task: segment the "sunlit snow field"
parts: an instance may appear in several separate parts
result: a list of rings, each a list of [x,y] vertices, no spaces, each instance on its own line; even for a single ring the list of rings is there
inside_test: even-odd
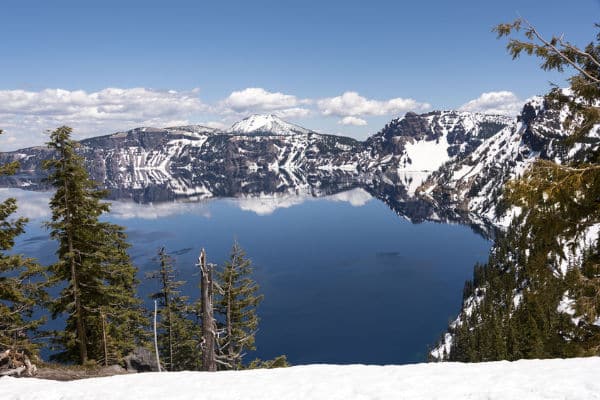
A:
[[[4,400],[69,400],[73,399],[100,400],[151,400],[178,399],[229,400],[234,399],[257,400],[371,400],[421,399],[456,400],[460,399],[481,400],[589,400],[600,399],[600,381],[597,374],[600,369],[600,358],[557,360],[522,360],[515,362],[500,362],[471,364],[449,363],[396,366],[332,365],[311,365],[269,370],[210,372],[150,373],[99,378],[68,382],[60,382],[31,379],[0,378],[0,398]]]

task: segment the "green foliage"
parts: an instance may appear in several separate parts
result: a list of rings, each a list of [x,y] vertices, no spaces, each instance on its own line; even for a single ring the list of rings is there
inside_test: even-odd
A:
[[[600,152],[597,146],[588,146],[596,140],[588,137],[593,127],[600,122],[600,46],[594,42],[581,50],[558,36],[545,40],[536,29],[523,18],[511,23],[498,25],[495,29],[499,37],[524,33],[524,39],[510,38],[507,51],[515,58],[524,53],[542,58],[541,69],[562,71],[569,66],[578,72],[570,78],[571,95],[555,88],[545,99],[545,107],[570,111],[561,128],[570,134],[561,144],[567,149],[577,144],[589,144],[570,161],[561,165],[549,160],[539,160],[520,178],[510,182],[505,189],[505,202],[521,208],[522,213],[513,223],[504,237],[499,238],[487,263],[476,267],[473,281],[466,284],[464,292],[465,305],[458,324],[451,328],[455,338],[448,359],[460,361],[482,361],[503,359],[568,357],[600,354],[600,327],[595,325],[600,311],[600,247],[596,244],[588,248],[582,259],[572,262],[566,274],[559,267],[560,260],[566,260],[571,248],[564,248],[568,239],[574,248],[589,245],[581,242],[581,233],[591,226],[600,223]],[[574,302],[574,316],[563,311],[566,299]]]
[[[0,350],[8,348],[33,354],[37,354],[37,347],[31,342],[31,333],[35,333],[37,329],[43,321],[39,319],[31,319],[36,303],[40,303],[46,298],[40,282],[41,267],[32,259],[17,255],[11,255],[5,254],[13,248],[15,238],[24,232],[24,227],[28,219],[23,218],[10,219],[17,209],[16,200],[11,197],[0,203]],[[0,166],[0,175],[6,175],[13,174],[19,166],[17,162]]]
[[[225,369],[241,369],[244,355],[249,350],[255,350],[255,334],[258,327],[258,317],[256,313],[257,306],[263,299],[263,295],[257,295],[258,286],[251,276],[252,272],[251,262],[237,242],[232,247],[230,258],[225,264],[223,269],[217,273],[217,281],[219,285],[220,293],[215,304],[216,311],[224,317],[220,322],[221,334],[218,341],[219,359]]]
[[[185,282],[176,280],[176,273],[173,267],[173,261],[166,252],[165,248],[160,248],[158,255],[160,269],[149,273],[148,277],[157,280],[160,289],[151,295],[151,298],[159,301],[161,306],[159,310],[160,320],[158,327],[158,342],[161,359],[168,371],[199,370],[201,365],[201,354],[200,349],[201,331],[199,326],[193,318],[197,313],[188,303],[188,297],[181,295],[179,289]]]
[[[271,360],[261,360],[257,358],[250,363],[247,367],[247,369],[267,369],[282,368],[291,366],[287,360],[287,357],[284,355],[280,355]]]
[[[536,56],[542,59],[541,69],[546,70],[556,70],[562,73],[566,67],[573,67],[579,74],[571,78],[572,88],[578,91],[582,89],[582,85],[596,86],[597,91],[600,80],[600,60],[598,48],[593,42],[581,49],[565,40],[563,36],[553,36],[549,39],[545,39],[532,24],[522,17],[512,22],[499,24],[492,30],[497,33],[498,38],[510,37],[507,47],[508,52],[515,60],[523,53]],[[520,34],[524,35],[522,39],[510,36]],[[576,93],[580,96],[584,93]]]
[[[57,262],[48,268],[49,284],[63,286],[59,296],[51,302],[50,307],[53,317],[67,313],[66,328],[56,338],[65,351],[56,355],[56,359],[74,361],[84,364],[90,360],[102,361],[106,364],[117,361],[133,349],[144,334],[143,329],[146,323],[141,307],[141,301],[134,296],[138,281],[135,277],[137,269],[133,266],[127,252],[128,245],[123,227],[100,220],[101,215],[109,211],[109,203],[100,202],[107,192],[98,189],[85,170],[82,157],[76,154],[77,143],[70,138],[71,128],[63,126],[52,132],[49,147],[55,150],[56,158],[46,161],[43,167],[51,171],[47,180],[57,189],[50,202],[52,218],[47,224],[51,231],[51,237],[58,241]]]
[[[524,217],[517,220],[506,236],[499,238],[494,252],[487,263],[476,270],[477,284],[471,283],[474,288],[461,315],[460,323],[450,331],[456,336],[448,359],[455,361],[475,362],[508,359],[570,357],[597,354],[600,341],[600,328],[593,324],[599,310],[598,295],[600,280],[596,274],[592,279],[584,277],[582,271],[596,270],[599,249],[589,251],[583,269],[571,268],[565,277],[556,274],[556,261],[548,256],[556,253],[556,245],[551,241],[536,241],[534,245],[529,245],[531,231],[523,223]],[[565,293],[577,299],[577,315],[585,315],[577,325],[573,324],[569,315],[559,310],[559,305]],[[587,293],[587,298],[579,293]]]

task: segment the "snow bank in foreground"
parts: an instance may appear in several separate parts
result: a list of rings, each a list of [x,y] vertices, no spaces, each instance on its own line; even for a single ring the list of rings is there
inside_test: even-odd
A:
[[[264,400],[295,399],[307,400],[318,399],[334,400],[339,399],[501,399],[505,400],[548,399],[600,399],[599,357],[562,360],[523,360],[515,362],[499,362],[472,364],[453,363],[421,364],[399,366],[329,365],[311,365],[272,370],[207,373],[195,372],[134,374],[67,382],[46,381],[35,379],[0,378],[0,399],[54,400],[83,399],[92,400],[201,399],[205,400],[224,399]]]

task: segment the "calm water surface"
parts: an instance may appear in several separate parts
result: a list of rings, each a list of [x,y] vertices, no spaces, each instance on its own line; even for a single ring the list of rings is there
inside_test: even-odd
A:
[[[156,284],[143,279],[145,272],[156,269],[155,255],[159,247],[165,246],[175,259],[180,278],[189,281],[184,291],[194,299],[198,297],[196,260],[201,247],[206,248],[210,262],[221,263],[227,258],[233,240],[237,239],[255,264],[255,277],[265,298],[259,309],[261,321],[256,343],[259,350],[248,358],[256,356],[266,359],[285,353],[293,364],[320,363],[372,363],[379,364],[420,362],[426,359],[427,346],[433,344],[459,310],[464,281],[470,278],[474,262],[486,260],[491,243],[464,226],[431,223],[413,224],[399,217],[383,203],[358,189],[319,199],[303,197],[277,197],[212,200],[208,202],[148,205],[114,202],[110,220],[127,227],[132,246],[130,253],[140,272],[142,297],[146,297]],[[17,196],[22,214],[30,217],[27,233],[18,239],[16,250],[50,264],[54,259],[55,243],[49,240],[41,223],[48,219],[47,202],[50,194],[1,189],[0,197]]]

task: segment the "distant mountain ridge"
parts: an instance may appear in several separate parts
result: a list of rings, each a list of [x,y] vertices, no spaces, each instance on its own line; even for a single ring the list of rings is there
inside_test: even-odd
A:
[[[492,127],[501,128],[509,124],[509,120],[502,117],[449,111],[418,115],[410,113],[403,118],[394,120],[378,133],[363,142],[347,137],[321,134],[282,120],[274,115],[253,115],[234,124],[226,131],[198,125],[180,126],[165,128],[142,127],[109,135],[81,140],[81,153],[86,159],[92,176],[109,189],[142,188],[154,185],[171,185],[177,194],[191,193],[187,185],[193,186],[194,177],[236,171],[281,170],[310,172],[321,171],[341,171],[357,175],[392,170],[421,171],[434,171],[443,162],[469,152],[487,135]],[[19,160],[22,166],[21,173],[15,177],[2,181],[3,185],[36,188],[44,174],[40,167],[41,161],[51,156],[51,151],[40,146],[0,154],[0,160]],[[432,151],[441,156],[434,159]],[[423,151],[429,152],[421,157]]]
[[[92,177],[111,192],[113,198],[129,198],[140,202],[167,201],[179,198],[205,198],[249,194],[253,191],[274,192],[305,191],[307,186],[314,188],[339,186],[348,187],[350,182],[356,182],[370,192],[378,194],[387,204],[399,204],[419,198],[433,205],[417,219],[433,217],[434,209],[444,208],[444,218],[506,227],[512,218],[510,210],[502,209],[502,187],[506,181],[521,174],[537,158],[560,160],[579,155],[565,153],[560,141],[566,135],[561,126],[565,114],[545,106],[543,97],[537,97],[528,102],[517,118],[458,111],[435,111],[422,114],[410,113],[392,120],[379,131],[362,142],[348,137],[322,134],[285,121],[274,115],[252,115],[223,130],[199,125],[176,126],[165,128],[140,127],[123,132],[81,140],[80,152],[85,158]],[[40,168],[42,160],[52,157],[52,152],[44,147],[38,146],[0,154],[0,162],[19,160],[22,168],[16,176],[0,178],[0,186],[25,188],[33,190],[46,188],[43,179],[47,173]]]

